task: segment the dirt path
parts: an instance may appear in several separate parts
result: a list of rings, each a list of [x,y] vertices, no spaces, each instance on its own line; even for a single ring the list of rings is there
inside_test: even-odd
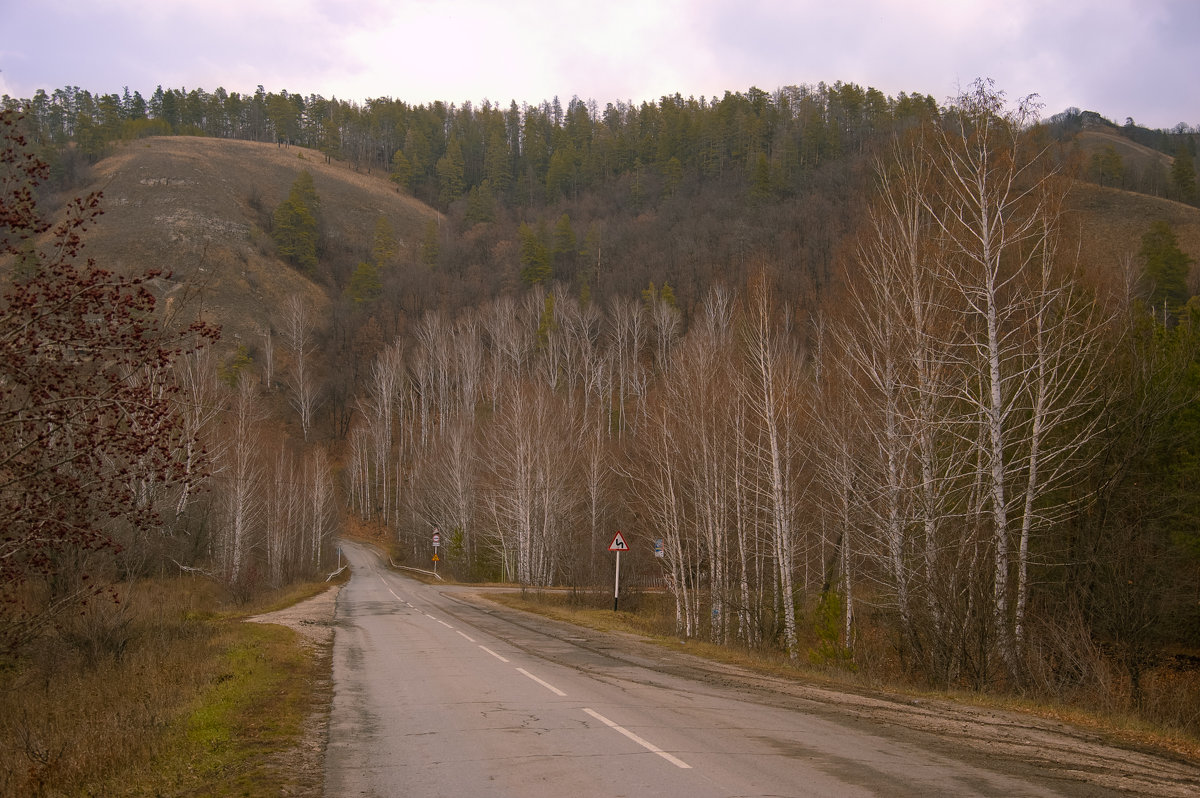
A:
[[[282,625],[297,631],[304,645],[311,648],[318,659],[319,680],[314,686],[314,702],[306,719],[301,740],[294,748],[276,755],[274,764],[281,772],[287,774],[287,784],[281,786],[281,795],[314,796],[324,793],[325,753],[328,741],[328,719],[332,697],[331,660],[336,602],[341,586],[336,584],[317,596],[279,611],[251,617],[247,621]]]
[[[251,617],[247,620],[253,622],[278,624],[294,629],[311,645],[322,645],[330,643],[333,637],[333,624],[337,597],[341,589],[341,585],[334,585],[317,596],[278,611]]]

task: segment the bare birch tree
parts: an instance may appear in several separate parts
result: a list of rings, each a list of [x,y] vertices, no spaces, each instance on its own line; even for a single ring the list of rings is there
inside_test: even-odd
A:
[[[613,400],[617,436],[622,438],[629,426],[629,413],[628,402],[631,395],[636,397],[643,389],[641,355],[646,343],[648,332],[648,325],[643,304],[633,299],[617,297],[611,302],[609,316],[609,330],[610,338],[608,352],[613,364],[613,372],[616,394]]]
[[[325,566],[325,555],[337,530],[337,500],[332,465],[324,448],[318,446],[310,449],[304,458],[305,509],[302,515],[302,523],[297,532],[297,542],[306,546],[309,565],[315,571]]]
[[[783,645],[790,659],[798,658],[795,573],[796,535],[794,505],[796,488],[791,433],[792,414],[796,413],[793,371],[798,357],[792,348],[783,314],[774,308],[771,288],[764,274],[760,275],[750,287],[747,305],[745,332],[745,372],[741,387],[752,422],[748,429],[750,436],[748,441],[761,469],[762,480],[759,484],[770,532],[776,584],[776,603],[782,623]]]
[[[278,587],[292,578],[295,564],[300,558],[299,533],[303,488],[293,455],[288,450],[286,444],[281,444],[278,453],[271,461],[264,515],[264,537],[267,573],[271,584]]]
[[[225,407],[225,397],[217,375],[216,362],[211,349],[205,348],[190,353],[178,359],[174,365],[176,392],[174,401],[183,424],[183,466],[188,478],[179,494],[175,509],[177,515],[182,515],[195,499],[195,487],[192,483],[201,464],[207,442],[211,443],[212,433]]]
[[[226,438],[219,460],[219,476],[220,526],[215,553],[222,579],[229,585],[240,588],[244,580],[253,548],[258,545],[263,517],[263,469],[260,459],[261,441],[259,428],[263,415],[250,379],[243,375],[231,399],[229,416],[224,434]]]
[[[285,303],[283,313],[283,332],[292,360],[287,380],[292,405],[299,415],[304,441],[309,439],[316,411],[320,402],[319,389],[315,368],[315,320],[310,309],[300,295],[292,295]]]
[[[934,169],[934,190],[925,194],[926,205],[946,253],[948,289],[957,300],[959,337],[949,354],[962,377],[957,398],[980,431],[975,435],[964,425],[963,441],[981,446],[979,460],[985,492],[981,495],[991,531],[991,629],[1009,677],[1020,679],[1032,535],[1050,519],[1061,519],[1067,508],[1053,491],[1066,487],[1079,472],[1079,457],[1100,424],[1093,388],[1105,315],[1079,289],[1069,270],[1063,268],[1057,242],[1065,183],[1055,175],[1047,147],[1028,126],[1037,111],[1029,98],[1008,111],[1003,94],[982,79],[953,103],[944,122],[936,127],[927,155]]]

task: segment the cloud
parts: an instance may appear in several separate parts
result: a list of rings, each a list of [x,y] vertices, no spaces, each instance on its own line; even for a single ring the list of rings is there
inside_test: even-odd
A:
[[[1196,38],[1200,31],[1200,4],[1190,0],[1056,0],[841,0],[687,0],[584,2],[577,0],[439,0],[356,0],[147,0],[0,2],[0,20],[6,29],[31,33],[0,40],[0,88],[16,96],[31,96],[35,89],[79,85],[101,94],[129,87],[149,93],[156,85],[252,92],[257,85],[361,101],[386,95],[413,102],[481,100],[531,102],[575,95],[600,102],[654,100],[664,94],[705,95],[839,80],[873,86],[888,94],[921,91],[942,101],[978,76],[992,77],[1012,98],[1039,92],[1051,114],[1071,105],[1167,127],[1200,106]]]

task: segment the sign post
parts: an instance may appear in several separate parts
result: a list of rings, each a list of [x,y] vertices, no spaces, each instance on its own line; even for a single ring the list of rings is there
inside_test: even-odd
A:
[[[621,532],[617,531],[608,549],[616,553],[615,575],[614,582],[614,613],[618,607],[619,585],[620,557],[621,552],[630,550]]]
[[[437,563],[439,562],[440,558],[438,554],[438,549],[440,545],[441,538],[439,529],[436,526],[432,535],[432,544],[434,549],[434,553],[432,558],[434,575],[436,575],[437,571]]]

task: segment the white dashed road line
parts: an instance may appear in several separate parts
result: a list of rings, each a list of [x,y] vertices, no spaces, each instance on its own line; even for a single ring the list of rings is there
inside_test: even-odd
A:
[[[516,670],[524,675],[557,695],[564,698],[567,694],[547,682],[532,674],[522,668],[516,668]]]
[[[674,756],[666,752],[632,732],[589,708],[583,708],[583,711],[651,752],[656,754],[682,769],[690,769],[691,766]]]
[[[595,711],[589,708],[582,708],[583,712],[618,732],[647,750],[661,757],[680,769],[691,769],[690,765]],[[560,697],[566,697],[566,693],[551,684],[522,668],[515,668],[518,672]],[[478,644],[479,648],[504,663],[508,664],[509,660],[485,646]],[[414,605],[402,598],[389,587],[388,592],[399,601],[414,609]],[[455,628],[451,625],[428,613],[422,613],[427,617],[450,629]],[[476,643],[473,639],[462,631],[455,630],[461,636],[471,643]],[[388,585],[381,575],[381,581]]]
[[[509,660],[497,653],[486,647],[487,646],[480,645],[479,647],[484,651],[503,662],[508,663]]]

